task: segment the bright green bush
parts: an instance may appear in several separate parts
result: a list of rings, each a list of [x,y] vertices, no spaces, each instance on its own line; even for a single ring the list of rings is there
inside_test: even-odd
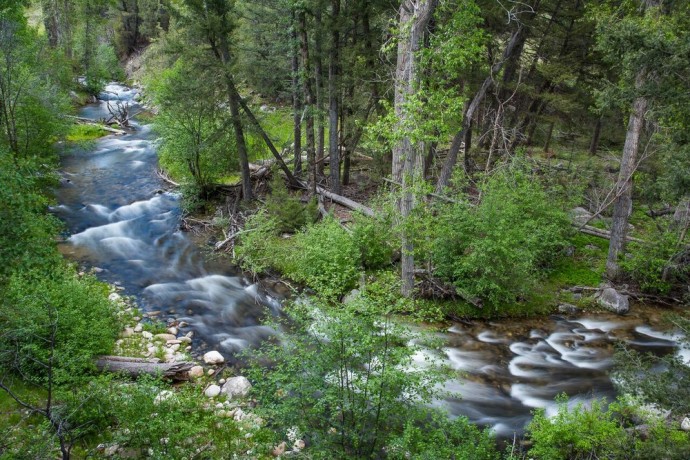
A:
[[[77,278],[70,268],[59,268],[50,274],[36,272],[16,274],[11,278],[0,300],[0,349],[6,351],[0,355],[0,369],[4,372],[20,373],[26,381],[43,386],[48,385],[50,377],[54,385],[73,384],[83,378],[95,368],[94,358],[98,355],[108,354],[111,350],[119,329],[114,310],[110,304],[103,284],[90,277]]]
[[[327,298],[335,298],[353,287],[356,283],[359,272],[360,262],[360,256],[357,245],[351,235],[346,232],[333,217],[327,217],[321,222],[310,226],[295,236],[295,241],[290,253],[285,255],[292,259],[291,267],[286,274],[291,278],[304,283],[315,290],[320,295]]]
[[[390,222],[386,220],[380,220],[359,214],[354,214],[353,218],[354,220],[352,237],[356,243],[361,256],[362,264],[366,269],[377,269],[386,267],[391,265],[391,260],[394,248],[393,243],[395,242]]]
[[[495,440],[488,430],[481,430],[463,417],[452,420],[444,412],[425,411],[421,412],[426,418],[420,421],[408,420],[402,435],[387,447],[387,458],[405,460],[431,460],[444,459],[467,460],[498,460],[500,456],[496,449]]]
[[[414,366],[412,358],[420,347],[407,344],[418,336],[379,313],[388,307],[363,296],[346,306],[328,307],[323,302],[295,304],[289,307],[290,322],[286,325],[290,332],[281,338],[280,343],[264,344],[261,350],[248,353],[251,361],[250,379],[254,384],[253,391],[259,404],[256,409],[286,442],[291,436],[310,440],[309,458],[377,458],[401,445],[415,449],[415,454],[430,448],[412,432],[414,426],[425,426],[429,412],[422,404],[430,402],[437,393],[437,386],[446,376],[434,361],[423,367]],[[447,443],[456,445],[476,439],[459,437]],[[440,433],[434,439],[443,438]],[[433,422],[427,425],[436,428]]]
[[[643,460],[658,458],[677,460],[685,459],[690,451],[690,436],[675,426],[669,425],[661,418],[640,407],[638,401],[621,399],[606,406],[604,401],[593,401],[591,408],[585,408],[581,404],[569,409],[566,400],[560,398],[558,412],[553,418],[549,419],[542,410],[537,411],[527,428],[527,437],[533,442],[526,457],[538,460],[581,460],[597,458]]]
[[[481,300],[485,305],[496,307],[503,303],[510,303],[529,295],[535,283],[558,255],[566,240],[566,232],[569,227],[568,217],[545,193],[536,179],[518,167],[512,167],[493,176],[481,185],[482,200],[476,208],[462,202],[451,206],[442,206],[433,217],[436,224],[436,233],[432,247],[432,258],[438,274],[446,281],[453,284],[464,297]]]
[[[235,254],[242,268],[253,273],[260,273],[265,272],[270,268],[277,268],[278,256],[274,242],[276,238],[277,223],[265,211],[261,210],[248,218],[245,223],[243,233],[238,243],[235,247]]]

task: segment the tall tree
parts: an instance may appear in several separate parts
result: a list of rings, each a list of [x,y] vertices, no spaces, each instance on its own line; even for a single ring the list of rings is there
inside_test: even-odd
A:
[[[405,131],[413,121],[413,99],[417,90],[419,77],[417,63],[419,50],[423,41],[423,34],[432,16],[437,4],[437,0],[405,0],[400,4],[398,20],[398,40],[395,85],[395,113],[401,135],[393,149],[392,175],[394,180],[402,184],[402,196],[399,202],[400,217],[404,222],[410,215],[414,207],[414,183],[422,177],[422,163],[420,159],[420,144]],[[401,241],[402,249],[401,260],[402,294],[407,297],[413,295],[414,285],[414,269],[413,240],[403,226]]]

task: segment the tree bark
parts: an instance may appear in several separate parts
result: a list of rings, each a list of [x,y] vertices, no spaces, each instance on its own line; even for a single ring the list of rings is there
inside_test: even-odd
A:
[[[316,94],[316,155],[317,173],[319,177],[324,177],[325,139],[325,123],[324,100],[323,67],[323,54],[322,45],[323,29],[321,8],[317,7],[314,15],[315,17],[315,63],[314,67]]]
[[[601,131],[602,125],[602,117],[599,117],[596,122],[593,133],[589,149],[589,153],[592,155],[596,155],[598,149]]]
[[[306,127],[308,180],[309,190],[314,196],[316,193],[316,172],[315,149],[314,122],[314,111],[315,101],[312,83],[307,28],[305,11],[301,10],[298,14],[298,18],[300,30],[300,44],[302,59],[304,80],[303,84],[305,95],[305,105],[306,113],[305,117]]]
[[[195,365],[191,362],[175,363],[161,363],[156,359],[133,358],[116,356],[102,356],[97,359],[96,364],[97,368],[102,372],[123,373],[133,378],[137,378],[143,375],[160,376],[178,381],[189,380],[188,371]]]
[[[301,124],[302,109],[299,80],[299,47],[298,43],[296,15],[293,10],[292,17],[292,25],[291,36],[292,42],[291,46],[292,56],[291,68],[292,72],[292,88],[293,110],[293,144],[294,158],[293,169],[296,174],[300,175],[302,170],[301,151],[301,133],[302,129]]]
[[[339,43],[340,37],[338,23],[340,8],[340,0],[331,0],[332,12],[332,24],[331,45],[329,55],[329,79],[328,83],[329,99],[329,145],[331,188],[334,193],[339,194],[341,189],[340,184],[340,158],[338,140],[338,121],[339,99],[338,77],[339,69]]]
[[[394,102],[400,130],[404,130],[411,117],[406,106],[410,97],[414,95],[417,81],[416,54],[419,50],[423,33],[431,18],[438,0],[404,0],[399,8],[399,29],[402,35],[399,39],[397,53],[396,73]],[[413,145],[409,136],[405,136],[395,146],[393,150],[392,175],[394,180],[402,184],[402,197],[399,202],[400,217],[403,222],[409,217],[414,207],[414,196],[412,190],[415,181],[424,173],[419,156],[420,145]],[[411,297],[414,289],[414,268],[413,241],[407,230],[403,229],[401,237],[401,269],[402,285],[401,292],[404,297]]]
[[[606,266],[607,277],[612,280],[616,280],[620,274],[618,259],[625,249],[626,237],[629,217],[632,210],[632,178],[638,156],[640,136],[644,126],[644,119],[648,103],[644,96],[638,96],[634,99],[629,120],[621,162],[617,186],[618,196],[614,203],[610,243]],[[646,77],[644,71],[640,71],[636,78],[635,86],[638,91],[644,85]]]

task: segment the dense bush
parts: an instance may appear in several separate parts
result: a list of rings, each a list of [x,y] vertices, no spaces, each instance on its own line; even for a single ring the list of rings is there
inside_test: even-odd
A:
[[[662,294],[667,293],[677,285],[687,285],[687,279],[690,274],[690,261],[683,260],[682,248],[679,244],[679,236],[677,231],[667,231],[654,236],[643,243],[630,243],[627,257],[623,258],[620,263],[622,268],[643,291]]]
[[[597,458],[643,460],[653,458],[660,458],[676,460],[685,459],[690,451],[690,437],[676,426],[669,426],[663,419],[652,413],[641,409],[635,401],[619,400],[606,407],[603,401],[593,401],[590,408],[586,408],[579,404],[569,409],[566,401],[561,399],[558,411],[554,418],[548,418],[542,410],[537,411],[527,429],[532,445],[526,457],[538,460],[581,460]],[[634,420],[641,421],[639,429],[635,429]]]
[[[359,273],[360,257],[357,246],[351,235],[346,232],[333,217],[327,217],[320,223],[312,225],[295,236],[295,243],[289,256],[292,260],[290,271],[286,274],[291,278],[304,283],[312,288],[322,296],[328,298],[334,298],[344,293],[355,285]]]
[[[271,182],[271,192],[266,199],[266,210],[276,223],[276,231],[292,233],[301,229],[306,225],[314,222],[318,215],[318,211],[316,200],[312,198],[306,206],[302,203],[300,199],[290,194],[282,178],[283,177],[276,177]]]
[[[433,217],[436,223],[436,233],[432,248],[432,258],[438,274],[447,281],[453,284],[464,297],[482,300],[485,304],[495,307],[528,295],[545,268],[557,257],[566,240],[566,232],[569,227],[567,215],[547,195],[536,180],[518,167],[512,167],[489,178],[481,187],[482,200],[477,207],[464,203],[441,207]]]
[[[277,223],[263,209],[248,218],[245,223],[243,233],[239,242],[235,248],[235,254],[242,268],[253,273],[260,273],[265,272],[270,268],[278,268],[276,265],[282,256],[277,249],[276,239]]]
[[[47,385],[49,377],[52,385],[73,384],[94,369],[94,356],[108,353],[112,347],[119,328],[104,285],[90,277],[78,278],[69,267],[55,270],[51,275],[35,272],[19,274],[12,277],[0,300],[0,349],[5,350],[0,357],[0,368],[7,372],[17,372],[26,380],[35,384]]]
[[[296,304],[287,309],[290,316],[289,331],[278,344],[265,344],[259,352],[252,351],[250,375],[259,404],[256,410],[269,421],[286,441],[295,436],[308,440],[310,458],[362,458],[381,457],[387,454],[395,458],[403,458],[408,450],[420,458],[435,458],[431,454],[423,456],[425,452],[442,452],[441,448],[424,441],[445,439],[446,451],[462,451],[462,443],[471,443],[485,438],[467,428],[467,437],[460,435],[462,428],[443,423],[422,405],[437,394],[437,384],[444,380],[444,374],[433,361],[429,366],[414,366],[412,358],[420,347],[408,344],[415,335],[379,312],[389,308],[364,294],[348,305],[330,309],[320,302],[315,305]],[[425,433],[425,439],[420,439],[418,429]]]
[[[352,236],[358,248],[363,266],[368,269],[378,269],[390,266],[394,248],[395,240],[391,227],[391,223],[386,219],[382,220],[369,217],[359,214],[353,214],[354,223],[352,227],[353,232]]]

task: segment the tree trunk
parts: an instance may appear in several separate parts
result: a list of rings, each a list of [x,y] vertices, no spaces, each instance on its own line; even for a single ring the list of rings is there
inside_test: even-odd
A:
[[[323,74],[323,68],[322,64],[323,58],[322,43],[323,29],[321,9],[317,7],[315,13],[315,30],[316,34],[315,41],[315,72],[316,104],[317,108],[316,113],[316,153],[317,173],[319,177],[324,177],[325,149],[325,122],[324,99]]]
[[[589,149],[589,153],[592,155],[596,155],[598,150],[599,143],[602,125],[602,118],[604,117],[599,117],[596,122],[593,133]]]
[[[316,195],[316,172],[315,149],[314,122],[314,94],[312,84],[308,39],[307,33],[306,14],[302,9],[298,14],[298,18],[300,29],[300,43],[302,59],[304,80],[303,84],[305,95],[305,111],[307,150],[307,161],[309,190],[312,195]]]
[[[551,122],[550,122],[548,130],[547,129],[547,134],[543,150],[546,153],[548,153],[552,137],[552,135],[555,123],[553,121]]]
[[[339,92],[338,83],[339,61],[339,30],[337,22],[340,10],[340,0],[332,0],[332,25],[331,45],[329,55],[329,79],[328,83],[329,95],[329,145],[330,165],[331,189],[335,194],[340,194],[340,160],[338,140],[338,128]]]
[[[513,54],[516,47],[522,39],[523,31],[523,27],[519,27],[513,33],[505,48],[502,59],[493,65],[490,71],[490,75],[486,78],[478,91],[473,98],[463,119],[461,130],[455,135],[452,141],[449,153],[442,168],[436,188],[436,193],[441,194],[448,183],[452,174],[452,171],[457,161],[457,156],[462,144],[466,130],[471,126],[471,120],[479,105],[486,95],[487,91],[493,84],[493,76],[499,72],[504,64]]]
[[[629,120],[621,162],[618,181],[616,186],[618,198],[615,200],[612,219],[611,237],[606,265],[606,274],[609,279],[616,280],[620,274],[618,259],[625,249],[628,220],[632,210],[632,178],[636,165],[638,155],[640,136],[644,126],[644,117],[647,110],[647,98],[638,95],[634,100]],[[644,71],[640,71],[636,78],[635,87],[639,90],[643,85],[646,78]]]
[[[291,46],[292,56],[292,88],[293,110],[293,142],[294,160],[293,169],[296,174],[300,175],[302,170],[301,151],[301,133],[302,129],[301,124],[302,108],[299,84],[299,47],[298,43],[296,15],[293,10],[292,17],[292,25],[291,36],[292,42]]]
[[[162,376],[173,380],[182,381],[189,379],[188,372],[194,364],[190,362],[176,363],[161,363],[154,359],[132,358],[116,356],[102,356],[97,359],[96,366],[101,372],[123,373],[133,378],[137,378],[143,375],[158,376]]]
[[[241,175],[243,200],[248,201],[253,200],[253,194],[246,143],[240,114],[239,101],[240,97],[235,85],[229,66],[231,62],[229,48],[226,35],[221,35],[219,42],[221,63],[223,67],[224,76],[227,87],[229,105],[231,114],[237,152]],[[227,26],[225,24],[222,30],[226,30]]]
[[[437,0],[404,0],[401,5],[399,11],[399,29],[402,33],[398,43],[394,102],[396,115],[401,131],[411,117],[405,106],[410,97],[414,95],[417,79],[416,54],[419,50],[423,32],[429,21],[437,4]],[[392,175],[394,180],[402,184],[402,197],[399,202],[400,217],[403,222],[409,217],[414,206],[414,196],[412,190],[415,180],[422,176],[422,166],[419,160],[419,145],[413,145],[409,137],[405,136],[395,146],[393,150]],[[403,296],[409,297],[413,294],[414,286],[414,268],[413,241],[407,230],[403,229],[401,237],[401,269],[402,285],[401,292]]]

